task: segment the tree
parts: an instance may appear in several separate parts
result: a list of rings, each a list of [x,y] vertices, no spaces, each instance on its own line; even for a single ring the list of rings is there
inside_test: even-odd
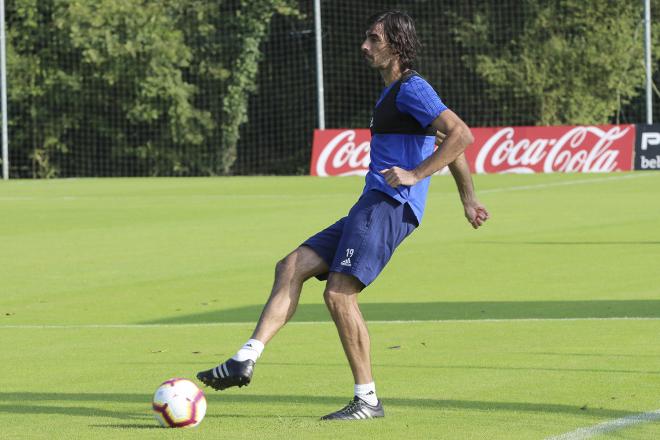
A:
[[[149,162],[147,173],[152,175],[173,174],[196,174],[203,171],[203,166],[195,161],[201,156],[205,141],[213,126],[211,114],[194,106],[194,97],[198,90],[196,86],[185,81],[181,72],[191,63],[192,53],[185,43],[183,34],[176,26],[176,21],[158,2],[126,0],[102,0],[91,2],[84,0],[60,0],[62,6],[54,16],[56,26],[67,30],[72,46],[81,56],[77,71],[84,85],[84,92],[79,98],[83,106],[95,110],[82,114],[85,130],[93,129],[92,136],[78,136],[79,145],[88,149],[92,147],[79,142],[86,137],[105,150],[95,156],[113,161],[120,169],[123,161],[128,168],[139,166],[140,161]]]
[[[9,105],[11,110],[10,127],[12,134],[11,164],[16,163],[21,165],[11,173],[20,176],[53,177],[60,171],[52,159],[53,155],[69,153],[69,147],[63,138],[67,132],[78,125],[77,117],[63,109],[71,109],[75,104],[75,97],[81,88],[80,78],[70,73],[63,63],[64,58],[71,58],[71,53],[66,44],[52,44],[64,38],[60,30],[53,27],[51,17],[55,7],[54,3],[35,0],[17,0],[7,4],[7,42]]]
[[[497,25],[494,21],[496,6],[490,6],[475,14],[471,22],[462,21],[458,27],[456,40],[462,45],[465,52],[463,60],[488,86],[489,97],[516,104],[502,109],[506,114],[505,119],[522,120],[541,125],[556,124],[589,124],[610,122],[619,109],[637,95],[644,76],[643,65],[639,61],[643,56],[641,13],[641,2],[631,2],[627,0],[614,0],[605,2],[598,0],[559,0],[553,1],[525,0],[517,3],[518,15],[528,17],[517,35],[508,40],[496,38]],[[506,100],[507,94],[514,100]]]
[[[256,89],[255,80],[261,55],[260,46],[267,36],[271,17],[277,13],[291,15],[298,14],[291,0],[227,0],[220,2],[200,0],[12,0],[7,4],[10,90],[9,95],[12,112],[12,153],[20,159],[11,163],[32,163],[31,170],[23,164],[19,175],[45,177],[64,175],[206,175],[230,173],[235,159],[240,126],[246,121],[248,98]]]
[[[249,95],[256,91],[256,81],[259,62],[262,56],[260,46],[266,36],[271,19],[276,12],[286,15],[296,15],[297,11],[290,0],[242,0],[240,8],[236,10],[234,29],[239,48],[237,56],[231,67],[232,74],[228,81],[226,93],[223,98],[222,141],[221,170],[223,174],[228,174],[236,159],[240,125],[247,121],[247,108]]]

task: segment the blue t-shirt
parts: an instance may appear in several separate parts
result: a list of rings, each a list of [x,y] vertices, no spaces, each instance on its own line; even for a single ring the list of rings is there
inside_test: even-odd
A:
[[[422,219],[429,185],[430,177],[425,178],[413,186],[400,186],[394,189],[388,185],[380,171],[395,166],[411,171],[434,152],[435,136],[403,134],[390,134],[374,133],[372,137],[370,147],[370,157],[371,161],[366,178],[364,192],[374,189],[385,193],[402,203],[409,203],[419,223]],[[400,112],[409,114],[417,120],[422,127],[427,127],[447,108],[442,102],[435,90],[420,76],[414,75],[402,84],[396,98],[396,107]],[[377,108],[396,82],[387,87],[382,93],[376,105]]]

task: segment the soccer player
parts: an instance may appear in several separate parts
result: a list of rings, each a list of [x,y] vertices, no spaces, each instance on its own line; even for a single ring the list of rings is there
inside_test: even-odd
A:
[[[454,177],[467,219],[476,230],[489,218],[488,210],[476,199],[469,169],[463,152],[473,140],[470,130],[460,118],[443,104],[435,90],[411,68],[419,43],[412,18],[400,11],[390,11],[372,17],[361,50],[368,64],[379,72],[386,85],[374,109],[371,124],[371,160],[363,193],[345,217],[310,238],[277,263],[273,288],[252,336],[236,355],[214,368],[198,373],[197,378],[205,384],[219,390],[250,384],[255,364],[266,345],[295,312],[304,282],[313,276],[326,281],[324,300],[334,321],[354,378],[354,398],[347,406],[321,418],[327,420],[358,420],[384,416],[383,406],[377,396],[371,368],[369,334],[357,301],[358,294],[376,278],[389,260],[396,247],[419,225],[423,215],[431,175],[447,166]]]

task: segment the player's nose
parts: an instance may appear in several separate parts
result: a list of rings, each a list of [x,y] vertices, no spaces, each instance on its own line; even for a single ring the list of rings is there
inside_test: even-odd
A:
[[[361,45],[361,52],[366,55],[370,52],[369,51],[368,40],[365,40]]]

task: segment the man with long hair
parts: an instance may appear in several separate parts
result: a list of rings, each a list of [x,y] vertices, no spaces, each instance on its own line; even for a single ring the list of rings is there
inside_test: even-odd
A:
[[[373,112],[371,124],[371,161],[362,195],[346,216],[307,240],[277,264],[274,285],[255,330],[248,341],[232,358],[209,370],[198,373],[198,380],[218,390],[249,384],[256,361],[269,341],[294,314],[304,282],[313,276],[327,281],[323,297],[334,321],[354,378],[354,398],[347,406],[322,418],[326,420],[358,420],[384,416],[383,406],[377,396],[371,368],[369,333],[357,301],[358,294],[376,278],[389,260],[396,247],[419,225],[423,215],[431,175],[448,165],[455,180],[467,219],[476,230],[490,217],[488,211],[475,197],[471,175],[463,152],[473,140],[470,130],[460,118],[443,104],[435,90],[412,69],[419,45],[413,20],[406,13],[390,11],[371,17],[361,51],[368,64],[380,73],[385,86]]]

